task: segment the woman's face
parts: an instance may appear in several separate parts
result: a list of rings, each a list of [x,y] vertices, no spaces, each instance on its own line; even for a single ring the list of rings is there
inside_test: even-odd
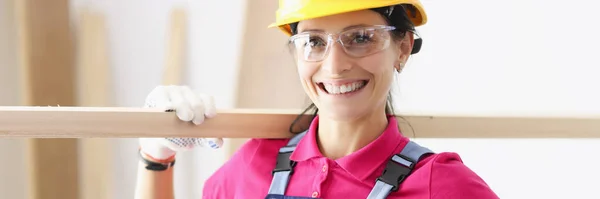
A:
[[[302,21],[297,25],[298,36],[311,32],[311,36],[305,35],[303,41],[296,42],[294,47],[299,74],[304,90],[318,108],[321,117],[327,117],[336,120],[348,120],[368,116],[372,114],[384,114],[386,100],[392,84],[395,70],[399,69],[399,65],[406,62],[412,48],[412,34],[408,34],[401,40],[395,40],[390,31],[381,30],[373,31],[361,31],[361,27],[372,27],[376,25],[388,25],[380,14],[370,10],[364,10]],[[347,53],[339,42],[333,43],[327,48],[327,33],[334,34],[333,41],[337,39],[339,35],[343,35],[342,42],[346,46]],[[370,39],[369,35],[380,35]],[[381,45],[373,45],[374,42]]]

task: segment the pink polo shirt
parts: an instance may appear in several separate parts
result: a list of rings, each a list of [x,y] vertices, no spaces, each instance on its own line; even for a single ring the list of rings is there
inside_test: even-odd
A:
[[[290,159],[297,161],[285,195],[322,198],[363,199],[367,197],[391,156],[400,152],[409,140],[401,134],[397,126],[397,122],[394,117],[388,117],[389,123],[385,131],[374,141],[365,147],[349,155],[336,160],[329,159],[323,156],[319,150],[316,140],[317,117],[312,123],[307,134],[298,144]],[[276,164],[276,159],[279,149],[287,144],[288,139],[252,139],[246,143],[219,169],[204,183],[203,198],[208,199],[264,199],[268,192],[272,179],[272,171]],[[457,153],[444,152],[435,154],[422,159],[416,166],[411,175],[402,183],[398,192],[393,192],[389,195],[388,199],[494,199],[499,198],[482,179],[465,165]]]

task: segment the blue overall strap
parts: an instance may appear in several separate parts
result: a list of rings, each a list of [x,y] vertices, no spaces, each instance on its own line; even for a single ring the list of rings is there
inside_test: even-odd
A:
[[[293,173],[293,169],[296,163],[295,161],[290,160],[290,156],[295,149],[300,140],[304,137],[307,131],[296,135],[288,141],[287,145],[281,148],[280,149],[277,157],[277,161],[275,169],[273,171],[273,177],[272,182],[269,189],[269,194],[273,194],[284,195],[291,175]]]
[[[387,197],[390,193],[398,190],[399,186],[411,173],[414,167],[421,158],[425,155],[433,153],[432,151],[427,148],[423,147],[412,141],[409,141],[402,151],[398,154],[394,155],[388,162],[384,171],[382,175],[378,178],[374,187],[366,199],[383,199]]]

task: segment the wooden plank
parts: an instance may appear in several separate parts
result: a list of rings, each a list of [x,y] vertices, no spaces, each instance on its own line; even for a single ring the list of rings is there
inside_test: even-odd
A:
[[[74,86],[74,64],[71,31],[69,21],[69,0],[17,0],[15,4],[18,44],[19,67],[20,71],[21,100],[23,105],[75,105]],[[73,139],[29,139],[27,149],[29,178],[29,199],[74,199],[78,197],[78,191],[77,142]]]
[[[204,124],[197,126],[187,122],[180,121],[173,112],[166,112],[160,109],[113,107],[0,107],[0,137],[53,137],[74,138],[107,137],[117,138],[124,137],[213,137],[236,138],[286,138],[291,136],[288,130],[291,123],[301,111],[297,110],[271,110],[247,109],[219,110],[217,117],[206,120]],[[399,116],[400,125],[406,136],[421,138],[600,138],[600,115],[481,115],[462,116],[458,115],[420,115],[415,114]]]
[[[80,9],[78,39],[78,79],[78,106],[91,106],[95,107],[112,105],[110,91],[111,84],[110,77],[110,66],[108,62],[107,33],[105,20],[103,14],[91,10],[87,8]],[[87,138],[83,139],[79,139],[79,159],[81,188],[79,198],[84,199],[109,199],[113,198],[113,176],[114,172],[111,158],[113,152],[110,139],[102,138]]]

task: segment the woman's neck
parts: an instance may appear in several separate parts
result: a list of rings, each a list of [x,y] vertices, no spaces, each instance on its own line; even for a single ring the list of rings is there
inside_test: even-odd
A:
[[[373,141],[386,129],[388,122],[385,112],[375,112],[363,117],[348,121],[336,121],[326,117],[319,117],[317,141],[321,152],[324,156],[334,160],[350,154],[364,147]]]

